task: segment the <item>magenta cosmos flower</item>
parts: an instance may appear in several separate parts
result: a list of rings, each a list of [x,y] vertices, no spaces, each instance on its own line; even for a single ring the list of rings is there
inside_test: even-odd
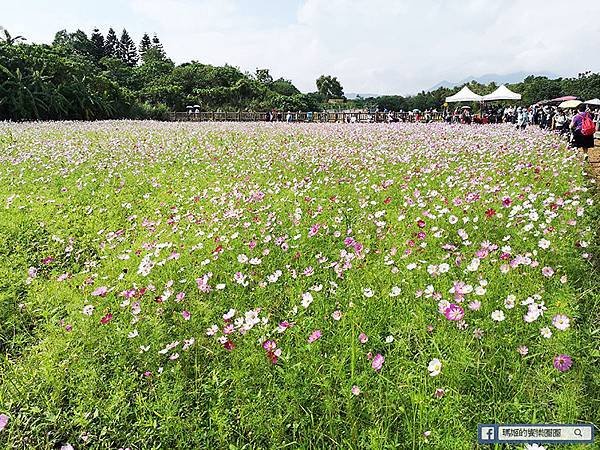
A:
[[[554,357],[554,359],[553,364],[554,362],[554,367],[561,372],[565,372],[569,370],[571,368],[572,364],[572,358],[568,355],[564,354],[560,354]]]
[[[457,321],[461,320],[464,316],[464,309],[460,306],[456,304],[452,303],[444,310],[444,314],[447,319],[453,321]]]

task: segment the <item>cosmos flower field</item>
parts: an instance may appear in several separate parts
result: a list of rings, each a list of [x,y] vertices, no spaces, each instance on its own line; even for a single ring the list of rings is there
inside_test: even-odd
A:
[[[442,124],[199,124],[117,121],[86,123],[0,124],[0,445],[10,448],[153,448],[474,448],[477,423],[600,423],[599,281],[597,266],[598,195],[582,158],[554,136],[534,129],[519,133],[510,126],[453,126]]]

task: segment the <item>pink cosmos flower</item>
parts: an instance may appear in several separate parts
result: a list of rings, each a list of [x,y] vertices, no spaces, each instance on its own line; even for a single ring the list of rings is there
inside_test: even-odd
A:
[[[551,267],[545,266],[547,267],[542,268],[542,274],[546,277],[552,277],[554,273],[554,271]]]
[[[7,426],[9,419],[9,417],[5,414],[0,414],[0,431],[1,431]]]
[[[57,281],[60,282],[64,281],[65,280],[70,277],[69,273],[64,273],[57,277]]]
[[[553,361],[554,367],[561,372],[565,372],[569,370],[571,368],[572,364],[572,358],[568,355],[564,354],[560,354],[556,356],[555,357]]]
[[[312,343],[321,338],[322,334],[320,330],[316,330],[312,332],[309,337],[308,340],[309,343]]]
[[[360,395],[361,391],[360,387],[356,386],[358,385],[353,385],[351,389],[352,394],[356,396]]]
[[[468,306],[470,310],[477,311],[481,308],[481,302],[477,300],[473,300],[475,301],[471,301]]]
[[[283,321],[279,323],[277,330],[279,333],[283,333],[286,329],[292,327],[293,325],[293,324],[287,321]]]
[[[360,333],[359,338],[358,338],[360,343],[363,344],[365,344],[368,340],[368,336],[364,333]]]
[[[372,361],[372,368],[376,371],[382,370],[381,369],[382,367],[385,359],[383,355],[379,354],[376,354]]]
[[[339,310],[337,310],[332,313],[332,318],[337,321],[339,321],[340,320],[342,316],[342,312]]]
[[[186,310],[183,310],[181,314],[182,314],[183,319],[187,321],[190,320],[191,316],[190,312]]]
[[[101,286],[94,290],[91,294],[92,296],[96,296],[105,297],[108,291],[108,288],[105,286]]]
[[[274,351],[276,347],[276,345],[275,341],[271,340],[268,340],[263,343],[263,348],[268,351]]]
[[[313,225],[312,225],[308,233],[309,238],[310,237],[314,236],[318,233],[320,226],[319,224],[315,224]]]

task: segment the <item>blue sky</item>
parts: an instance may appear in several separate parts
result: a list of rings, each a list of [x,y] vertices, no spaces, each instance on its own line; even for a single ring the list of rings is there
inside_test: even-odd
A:
[[[136,42],[145,31],[159,35],[169,56],[177,63],[193,60],[215,64],[228,63],[249,71],[264,67],[270,68],[273,75],[289,78],[303,91],[315,90],[314,81],[321,74],[335,75],[341,80],[346,92],[390,94],[407,94],[426,89],[442,80],[456,80],[488,73],[549,72],[570,76],[586,70],[600,71],[600,1],[568,2],[560,0],[287,0],[125,0],[84,1],[0,0],[0,24],[14,34],[20,34],[35,42],[50,42],[59,29],[90,31],[97,26],[105,33],[110,25],[119,33],[125,26]]]

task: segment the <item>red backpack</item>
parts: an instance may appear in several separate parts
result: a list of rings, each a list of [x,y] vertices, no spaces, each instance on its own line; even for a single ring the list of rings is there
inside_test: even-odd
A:
[[[581,133],[584,136],[591,136],[595,133],[596,129],[594,124],[589,114],[586,113],[582,118],[582,122]]]

